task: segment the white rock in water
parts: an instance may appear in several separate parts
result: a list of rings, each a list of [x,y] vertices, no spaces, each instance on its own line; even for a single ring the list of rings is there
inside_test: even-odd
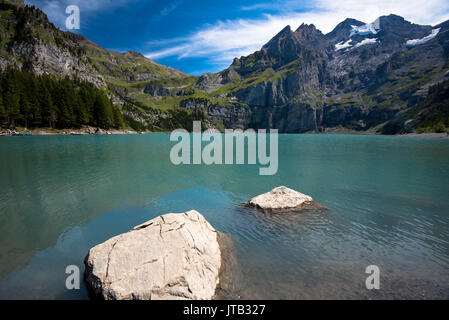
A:
[[[294,211],[306,209],[310,209],[325,208],[325,207],[318,203],[314,201],[312,197],[301,193],[291,189],[284,186],[280,186],[264,194],[254,197],[245,204],[250,207],[267,211],[273,211],[277,212],[288,211]]]
[[[161,216],[135,227],[130,232],[116,236],[90,249],[85,261],[86,268],[85,279],[89,287],[95,295],[107,299],[213,299],[216,293],[222,261],[220,246],[218,240],[219,234],[205,219],[199,212],[193,210],[188,212],[177,214],[172,213]]]

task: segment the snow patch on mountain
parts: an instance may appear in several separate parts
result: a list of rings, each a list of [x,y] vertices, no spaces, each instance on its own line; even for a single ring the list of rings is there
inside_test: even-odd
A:
[[[354,48],[358,48],[358,47],[366,45],[373,44],[377,43],[377,39],[375,38],[367,38],[369,39],[364,39],[364,40],[358,43],[354,46]]]
[[[372,34],[374,35],[378,33],[380,29],[380,21],[378,18],[377,20],[371,23],[360,26],[351,25],[352,29],[350,34],[350,38],[351,37],[355,35],[360,35],[364,36]]]
[[[343,41],[335,45],[335,51],[339,51],[348,48],[352,48],[348,50],[350,50],[358,48],[365,45],[373,44],[377,43],[378,39],[376,38],[367,38],[358,43],[353,46],[350,43],[354,40],[351,40],[351,39],[345,42],[343,42]]]
[[[345,42],[341,41],[341,42],[335,45],[335,51],[338,51],[346,48],[351,47],[350,41],[351,43],[352,41],[350,38],[349,40]]]
[[[440,28],[436,28],[438,29],[433,29],[431,32],[431,34],[423,38],[419,39],[408,40],[406,43],[407,46],[412,46],[410,47],[417,46],[423,44],[436,37],[438,34],[440,30]]]

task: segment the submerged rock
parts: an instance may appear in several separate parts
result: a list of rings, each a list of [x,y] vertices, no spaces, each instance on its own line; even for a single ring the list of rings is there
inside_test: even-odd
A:
[[[326,207],[315,201],[309,196],[288,188],[284,186],[280,186],[264,194],[255,197],[243,204],[249,207],[262,210],[266,212],[287,212],[320,209],[326,209]]]
[[[199,212],[193,210],[188,212],[177,214],[172,213],[161,216],[135,227],[130,231],[112,238],[90,250],[84,262],[86,266],[85,281],[93,296],[109,300],[120,299],[217,299],[216,293],[220,291],[226,291],[231,272],[225,262],[231,260],[223,255],[229,254],[232,243],[230,238],[214,229]]]

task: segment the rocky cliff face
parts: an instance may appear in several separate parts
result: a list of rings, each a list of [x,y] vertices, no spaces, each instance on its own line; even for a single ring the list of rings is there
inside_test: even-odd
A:
[[[286,27],[260,50],[246,57],[237,58],[228,69],[216,74],[207,74],[198,80],[196,87],[213,97],[224,100],[221,104],[212,104],[205,109],[212,123],[216,119],[227,127],[277,128],[282,132],[324,131],[340,127],[355,130],[371,130],[378,131],[398,114],[408,110],[425,98],[429,87],[448,78],[448,40],[449,29],[447,22],[435,27],[413,24],[396,15],[382,16],[370,24],[348,18],[328,34],[324,35],[312,25],[301,25],[295,32]]]
[[[73,34],[61,31],[48,21],[46,15],[39,10],[23,5],[23,1],[8,1],[20,6],[12,6],[5,8],[0,17],[2,26],[0,30],[1,39],[5,39],[0,46],[0,69],[3,70],[9,66],[20,69],[28,69],[38,75],[44,74],[49,74],[61,77],[76,77],[82,80],[92,83],[97,87],[107,87],[102,75],[95,70],[87,61],[85,51],[80,47]]]

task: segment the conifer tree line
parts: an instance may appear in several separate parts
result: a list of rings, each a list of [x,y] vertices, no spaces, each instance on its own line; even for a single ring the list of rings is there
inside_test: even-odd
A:
[[[108,98],[103,91],[86,82],[65,78],[61,79],[46,75],[38,76],[30,72],[9,68],[0,73],[0,125],[5,128],[25,127],[30,128],[43,127],[62,128],[78,128],[84,125],[88,125],[107,129],[114,128],[118,129],[124,127],[124,121],[120,111]]]

